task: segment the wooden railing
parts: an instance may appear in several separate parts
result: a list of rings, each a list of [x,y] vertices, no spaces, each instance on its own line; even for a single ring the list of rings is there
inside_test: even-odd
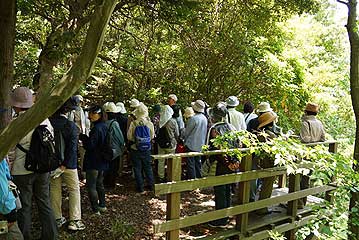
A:
[[[252,154],[248,155],[241,160],[241,167],[240,172],[226,175],[206,177],[198,179],[185,180],[181,180],[181,157],[206,156],[223,154],[229,151],[216,150],[203,153],[192,152],[188,153],[159,155],[152,155],[153,159],[167,159],[167,175],[168,183],[155,184],[155,195],[166,194],[167,198],[166,222],[154,225],[154,233],[166,232],[166,239],[174,240],[179,238],[180,234],[179,229],[200,224],[230,216],[235,216],[236,224],[235,228],[230,230],[220,232],[216,234],[201,239],[224,239],[227,237],[236,236],[240,239],[253,240],[269,238],[268,229],[264,230],[257,230],[267,226],[280,233],[285,233],[287,239],[293,239],[296,229],[306,224],[315,217],[309,214],[305,215],[308,210],[297,211],[297,200],[307,196],[326,192],[326,200],[331,200],[331,194],[328,194],[335,189],[335,185],[324,185],[303,190],[299,190],[300,182],[300,174],[291,174],[289,177],[288,189],[288,194],[273,197],[253,202],[249,202],[250,188],[250,181],[252,180],[274,176],[280,176],[279,186],[285,184],[286,167],[276,167],[259,170],[252,170]],[[210,211],[190,216],[180,217],[180,197],[181,192],[194,190],[198,188],[203,188],[223,185],[232,183],[239,183],[237,195],[238,204],[224,209]],[[276,204],[288,202],[287,213],[283,216],[279,216],[266,222],[259,222],[253,225],[248,224],[249,212]],[[339,144],[335,141],[328,141],[312,144],[305,144],[309,146],[326,144],[324,145],[329,145],[329,151],[335,153]],[[243,147],[240,151],[245,152],[250,150]]]

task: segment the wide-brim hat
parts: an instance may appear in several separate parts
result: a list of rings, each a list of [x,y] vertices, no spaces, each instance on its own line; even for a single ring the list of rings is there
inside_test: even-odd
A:
[[[103,110],[106,112],[113,113],[117,113],[119,112],[119,108],[116,106],[114,102],[106,102],[103,106]]]
[[[146,106],[141,102],[139,105],[133,112],[134,115],[137,119],[142,118],[148,117],[148,110],[147,106]]]
[[[117,102],[119,103],[116,103],[117,109],[118,107],[118,112],[122,113],[123,114],[127,113],[126,109],[124,105],[125,104],[121,102]]]
[[[140,105],[140,101],[136,99],[132,99],[130,102],[130,107],[132,108],[136,108]]]
[[[33,95],[30,89],[26,87],[18,87],[12,92],[10,94],[9,104],[14,107],[22,108],[26,109],[31,107],[33,104]]]
[[[258,120],[259,122],[258,129],[259,129],[273,122],[277,119],[277,114],[273,113],[275,112],[270,111],[269,112],[263,113],[263,114],[259,116]]]
[[[201,100],[196,100],[196,101],[191,103],[193,110],[196,112],[204,113],[205,107],[205,103]]]
[[[184,112],[183,115],[183,117],[187,118],[191,117],[195,114],[193,108],[191,107],[187,107]]]
[[[257,112],[261,113],[266,112],[272,111],[273,109],[271,108],[269,103],[267,102],[262,102],[258,105],[257,109]]]
[[[173,99],[176,103],[178,99],[176,95],[175,94],[171,94],[167,97]]]
[[[227,106],[231,107],[235,107],[239,105],[239,101],[237,97],[235,96],[231,96],[227,98],[226,101]]]
[[[307,104],[305,108],[305,111],[309,111],[311,112],[318,113],[319,111],[319,105],[315,103],[310,102],[308,103]]]

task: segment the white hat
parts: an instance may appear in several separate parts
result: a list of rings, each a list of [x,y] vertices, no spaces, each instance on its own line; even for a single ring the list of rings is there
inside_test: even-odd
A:
[[[199,112],[204,113],[205,105],[205,103],[201,100],[196,100],[196,101],[191,103],[192,107],[195,112]]]
[[[191,107],[187,107],[184,112],[183,117],[187,118],[191,117],[195,114],[193,108]]]
[[[167,97],[173,99],[176,103],[178,99],[176,95],[175,94],[171,94]]]
[[[74,96],[78,98],[80,102],[84,102],[84,100],[82,96],[80,95],[78,95]]]
[[[33,95],[28,87],[17,87],[11,94],[10,92],[10,97],[9,102],[11,106],[21,108],[30,108],[33,104]]]
[[[119,111],[118,107],[116,106],[114,102],[106,102],[103,106],[104,111],[107,112],[114,113],[118,113]]]
[[[235,96],[231,96],[227,98],[226,101],[227,106],[231,107],[235,107],[239,105],[239,101],[237,97]]]
[[[148,117],[148,110],[147,106],[145,106],[141,101],[138,106],[134,111],[133,113],[134,115],[137,119],[141,118],[145,118]]]
[[[140,102],[136,99],[132,99],[130,102],[130,107],[133,108],[137,108],[140,104]]]
[[[125,104],[121,102],[117,102],[119,103],[116,103],[117,109],[118,107],[118,112],[122,113],[123,114],[127,113],[126,109],[124,105]]]
[[[257,110],[257,111],[261,113],[266,112],[272,111],[273,109],[271,108],[269,103],[267,102],[262,102],[258,105]]]

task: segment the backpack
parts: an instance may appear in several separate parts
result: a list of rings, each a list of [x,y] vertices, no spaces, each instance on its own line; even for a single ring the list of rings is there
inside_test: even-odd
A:
[[[104,142],[102,146],[101,147],[101,155],[102,159],[106,162],[109,162],[113,160],[114,159],[113,142],[112,137],[112,133],[111,128],[114,121],[114,119],[110,124],[107,130]]]
[[[25,163],[25,170],[32,171],[38,173],[46,173],[54,170],[60,166],[61,162],[56,155],[55,148],[54,138],[49,130],[46,125],[41,125],[36,127],[31,137],[31,141],[29,150],[27,150],[19,144],[15,145],[26,154]]]
[[[147,151],[151,150],[151,143],[150,130],[147,126],[142,123],[139,124],[141,125],[136,126],[135,131],[135,141],[137,149],[137,150],[142,151]]]
[[[164,148],[170,148],[171,144],[171,140],[167,129],[164,125],[163,127],[159,128],[158,135],[156,137],[156,142],[158,143],[159,147]]]
[[[65,155],[66,143],[65,136],[64,138],[66,132],[71,131],[70,123],[71,121],[67,119],[66,118],[66,122],[64,125],[62,129],[54,128],[54,134],[55,152],[56,156],[60,162],[60,165],[65,159]],[[50,121],[52,124],[51,120]]]

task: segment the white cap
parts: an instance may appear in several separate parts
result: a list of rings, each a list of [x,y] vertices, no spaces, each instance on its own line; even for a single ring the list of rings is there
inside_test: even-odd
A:
[[[118,113],[119,111],[118,112],[118,107],[116,106],[114,102],[106,102],[103,106],[104,111],[107,112],[114,113]]]
[[[173,99],[176,103],[178,99],[176,95],[175,94],[171,94],[167,97]]]

